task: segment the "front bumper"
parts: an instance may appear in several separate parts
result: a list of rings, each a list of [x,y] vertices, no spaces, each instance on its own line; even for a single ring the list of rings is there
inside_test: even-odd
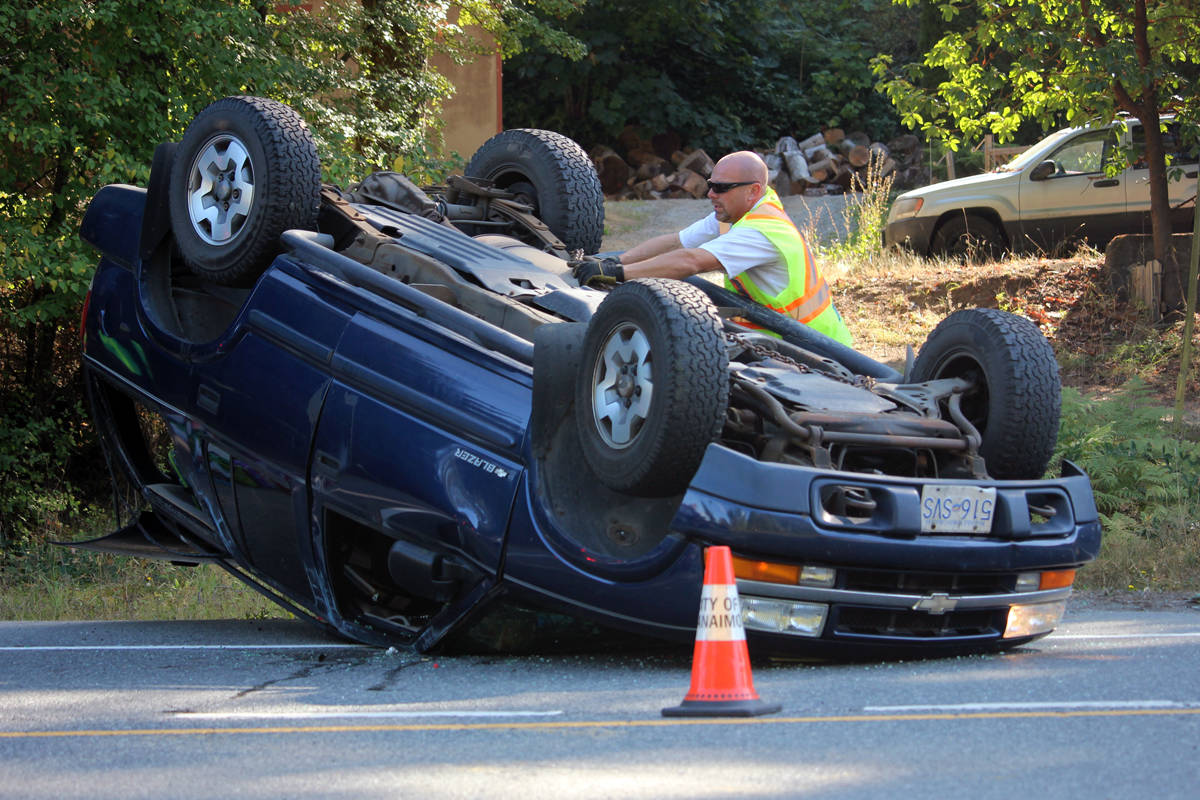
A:
[[[1067,462],[1061,479],[1032,481],[951,481],[854,474],[759,462],[714,444],[709,451],[671,526],[692,540],[728,545],[739,557],[831,569],[837,578],[828,585],[814,586],[739,579],[737,588],[744,601],[765,600],[767,605],[796,602],[798,609],[824,607],[825,618],[818,631],[796,635],[748,630],[748,637],[773,652],[791,650],[816,655],[935,653],[1018,645],[1048,631],[1014,636],[1010,617],[1013,608],[1051,608],[1070,595],[1070,587],[1019,592],[1018,575],[1078,567],[1096,557],[1100,544],[1100,526],[1087,476]],[[997,491],[997,511],[992,531],[986,534],[922,534],[920,528],[921,488],[937,483],[993,486]],[[831,488],[848,487],[871,494],[876,509],[860,517],[837,516],[828,510]]]
[[[933,217],[910,217],[890,222],[885,226],[882,235],[884,248],[901,247],[907,248],[920,255],[927,255],[930,251],[932,237],[937,220]]]

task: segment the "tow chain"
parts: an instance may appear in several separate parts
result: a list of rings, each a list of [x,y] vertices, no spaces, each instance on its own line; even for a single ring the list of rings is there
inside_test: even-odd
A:
[[[776,360],[794,367],[801,372],[812,372],[811,368],[807,365],[798,362],[786,355],[758,343],[752,343],[739,334],[727,331],[725,333],[727,341],[741,347],[757,356],[762,360]]]

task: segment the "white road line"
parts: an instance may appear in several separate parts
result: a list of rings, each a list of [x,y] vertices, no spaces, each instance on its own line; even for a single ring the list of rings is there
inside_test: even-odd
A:
[[[348,643],[314,643],[304,644],[247,644],[243,645],[213,644],[202,645],[194,644],[162,645],[30,645],[0,646],[0,652],[112,651],[161,651],[184,650],[289,650],[338,649],[366,649],[367,645]]]
[[[1065,634],[1053,633],[1045,641],[1072,640],[1087,640],[1091,639],[1102,640],[1156,639],[1161,638],[1200,638],[1200,632],[1162,632],[1160,633],[1128,634]]]
[[[1166,700],[1142,700],[1126,701],[1117,700],[1113,701],[1017,702],[972,703],[956,704],[903,705],[887,706],[863,706],[863,712],[975,712],[1061,710],[1084,709],[1155,709],[1192,708],[1200,706],[1198,702],[1181,702]]]
[[[211,720],[311,720],[334,719],[393,719],[450,717],[471,718],[550,717],[563,715],[563,710],[538,711],[494,710],[490,711],[450,710],[446,711],[370,711],[258,712],[173,712],[173,717],[180,719]]]

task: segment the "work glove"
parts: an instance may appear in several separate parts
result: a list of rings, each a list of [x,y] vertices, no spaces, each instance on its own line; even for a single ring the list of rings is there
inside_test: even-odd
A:
[[[614,285],[625,280],[623,266],[617,257],[608,257],[601,259],[591,257],[570,262],[574,276],[580,286],[590,286],[595,288]]]

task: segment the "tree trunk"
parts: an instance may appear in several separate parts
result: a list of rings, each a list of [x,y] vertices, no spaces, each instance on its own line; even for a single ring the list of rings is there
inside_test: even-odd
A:
[[[1155,258],[1164,266],[1164,274],[1170,273],[1179,276],[1181,271],[1170,246],[1171,233],[1169,200],[1165,161],[1159,120],[1160,108],[1154,83],[1143,87],[1135,114],[1142,124],[1144,130],[1151,205],[1150,215]],[[1150,65],[1149,25],[1146,0],[1136,0],[1133,4],[1134,25],[1133,36],[1138,63],[1145,69]],[[1123,84],[1117,83],[1118,98],[1126,94]]]
[[[1151,207],[1150,214],[1155,259],[1164,265],[1164,273],[1179,274],[1179,266],[1176,262],[1170,244],[1171,231],[1170,210],[1165,160],[1157,110],[1151,118],[1142,120],[1145,132],[1145,139]]]

